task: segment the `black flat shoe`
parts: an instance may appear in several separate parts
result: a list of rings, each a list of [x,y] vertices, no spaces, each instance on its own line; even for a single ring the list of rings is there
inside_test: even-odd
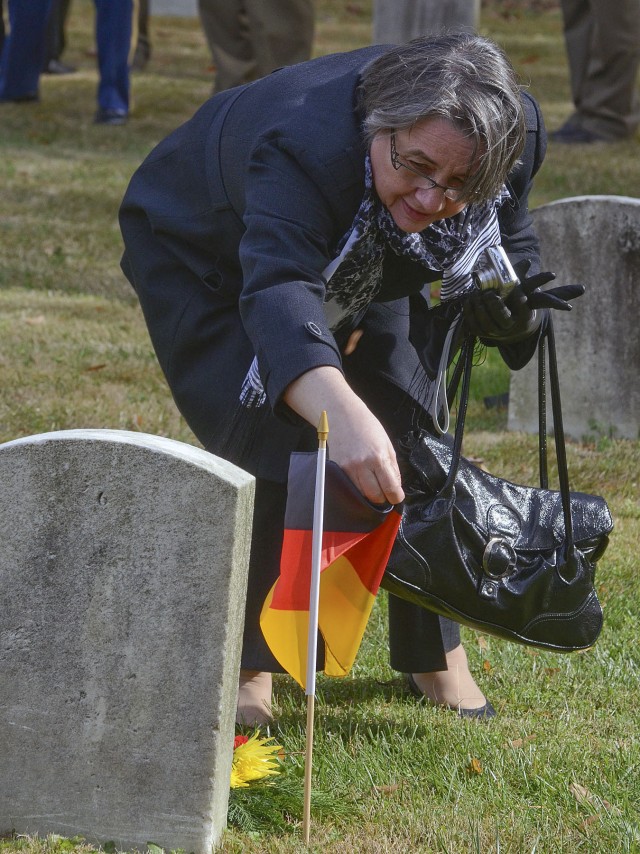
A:
[[[77,71],[76,67],[64,63],[56,59],[51,59],[43,70],[43,74],[60,75],[65,75],[74,73]]]
[[[595,133],[578,126],[566,126],[566,125],[549,134],[552,141],[564,144],[590,144],[616,141],[601,136]]]
[[[478,708],[455,708],[450,706],[445,707],[457,712],[458,716],[467,719],[479,719],[486,720],[496,716],[496,712],[491,703],[487,700],[483,706]],[[417,684],[412,674],[407,674],[408,686],[412,694],[417,698],[421,700],[426,700],[429,702],[424,693]]]
[[[36,92],[32,92],[21,95],[10,97],[0,98],[0,103],[33,103],[39,101],[39,94]]]
[[[95,124],[100,124],[114,126],[126,125],[128,117],[126,113],[116,110],[111,110],[99,109],[96,114],[94,121]]]

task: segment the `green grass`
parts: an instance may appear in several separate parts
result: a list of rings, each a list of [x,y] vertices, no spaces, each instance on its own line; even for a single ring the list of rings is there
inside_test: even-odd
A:
[[[596,436],[568,447],[572,487],[606,495],[617,523],[610,547],[599,568],[598,585],[605,611],[605,629],[594,650],[565,657],[528,649],[463,629],[472,669],[500,714],[489,726],[478,725],[415,703],[399,677],[386,665],[386,597],[381,593],[353,672],[344,680],[319,679],[316,718],[311,850],[327,852],[544,852],[640,852],[640,744],[637,691],[640,663],[636,631],[640,597],[636,558],[640,529],[640,443]],[[152,146],[195,111],[209,93],[212,79],[205,43],[196,20],[152,19],[153,58],[146,71],[133,77],[135,108],[126,128],[94,127],[96,74],[91,50],[93,15],[91,0],[74,0],[66,58],[81,69],[76,76],[43,79],[40,104],[0,106],[0,382],[0,441],[52,430],[92,427],[138,430],[193,442],[166,389],[131,289],[121,273],[117,208],[131,174]],[[276,790],[263,786],[233,799],[260,830],[229,828],[224,839],[225,852],[297,852],[302,850],[300,797],[306,714],[303,693],[286,677],[276,677],[276,738],[285,748],[284,771]],[[540,100],[550,129],[559,125],[571,107],[557,2],[504,0],[483,5],[481,29],[505,46],[523,79]],[[575,150],[551,144],[532,197],[533,206],[562,197],[589,193],[637,195],[640,184],[638,141]],[[506,432],[506,409],[487,409],[483,399],[508,391],[508,371],[492,351],[475,371],[464,452],[483,459],[488,469],[521,482],[536,482],[536,437]],[[319,0],[316,54],[369,43],[371,3]],[[49,836],[0,839],[0,853],[60,854],[93,850],[80,840]]]

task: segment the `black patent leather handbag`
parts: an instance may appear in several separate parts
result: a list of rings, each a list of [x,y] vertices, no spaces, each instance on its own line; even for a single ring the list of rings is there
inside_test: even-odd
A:
[[[539,342],[540,488],[517,485],[488,473],[466,460],[460,453],[469,391],[474,341],[465,342],[458,367],[463,366],[462,385],[453,447],[423,430],[406,437],[400,456],[406,495],[400,528],[381,586],[390,592],[458,622],[490,634],[532,646],[568,653],[594,645],[602,628],[603,614],[594,584],[596,563],[605,551],[614,523],[604,498],[570,491],[562,421],[558,373],[551,318]],[[545,349],[549,351],[549,374],[560,491],[549,490],[547,470]]]

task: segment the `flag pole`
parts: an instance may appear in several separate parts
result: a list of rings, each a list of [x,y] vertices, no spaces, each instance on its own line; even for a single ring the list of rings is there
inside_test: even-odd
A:
[[[326,411],[323,410],[317,429],[318,437],[318,448],[315,489],[312,543],[312,555],[306,673],[307,718],[303,826],[305,844],[309,845],[310,829],[311,786],[316,673],[317,642],[319,611],[319,596],[324,515],[324,505],[326,446],[329,429]]]

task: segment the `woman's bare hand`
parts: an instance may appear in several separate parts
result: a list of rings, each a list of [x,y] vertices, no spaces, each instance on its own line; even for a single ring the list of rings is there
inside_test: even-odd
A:
[[[328,443],[330,458],[341,467],[367,499],[374,503],[399,503],[405,498],[394,449],[386,431],[360,398],[351,390],[343,376],[335,367],[323,366],[312,370],[302,375],[287,388],[284,398],[288,405],[316,427],[323,409],[327,411],[329,425]]]

